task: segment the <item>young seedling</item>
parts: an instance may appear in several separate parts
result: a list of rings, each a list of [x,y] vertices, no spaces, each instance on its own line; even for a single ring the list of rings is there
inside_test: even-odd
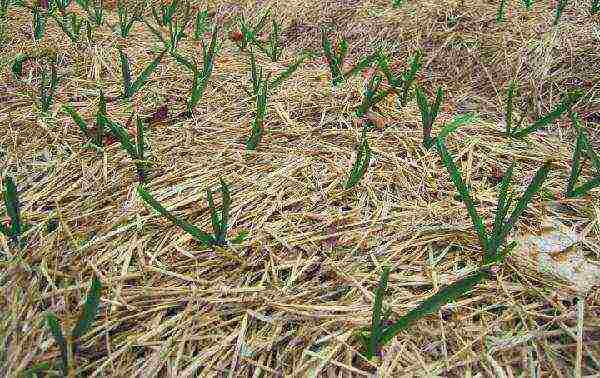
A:
[[[152,14],[156,23],[162,27],[168,26],[172,21],[176,14],[176,12],[179,2],[178,0],[174,0],[170,1],[162,1],[160,5],[160,15],[158,12],[156,7],[152,5]]]
[[[132,82],[132,76],[130,63],[126,54],[120,49],[119,50],[120,58],[124,90],[122,96],[124,98],[130,98],[146,84],[151,74],[156,70],[166,51],[167,50],[162,51],[141,73],[136,80]]]
[[[416,96],[422,119],[423,133],[423,146],[429,150],[433,145],[433,138],[431,137],[431,133],[433,126],[438,114],[443,100],[444,94],[442,87],[438,87],[435,101],[430,105],[423,91],[420,87],[416,87]]]
[[[22,73],[24,63],[31,60],[44,58],[50,67],[50,77],[48,77],[48,70],[46,66],[42,66],[42,71],[38,89],[38,95],[42,112],[47,113],[50,109],[59,81],[56,64],[56,56],[53,54],[45,53],[38,56],[34,55],[30,55],[19,53],[14,59],[11,68],[12,72],[16,79],[20,80]]]
[[[60,368],[64,377],[71,377],[70,372],[75,371],[75,360],[74,355],[76,350],[76,346],[83,335],[88,332],[95,320],[98,311],[102,286],[98,278],[94,277],[80,316],[76,324],[70,333],[66,335],[65,334],[56,315],[50,312],[46,316],[47,325],[55,341],[59,348],[61,356]]]
[[[103,0],[91,0],[84,2],[88,5],[84,9],[86,10],[89,20],[97,26],[102,26],[104,19],[104,13]]]
[[[282,54],[283,49],[280,45],[280,25],[273,18],[272,23],[272,30],[269,36],[267,50],[267,54],[272,61],[275,62],[279,61]]]
[[[347,55],[349,46],[346,39],[342,38],[338,43],[335,52],[332,43],[328,38],[324,30],[322,30],[321,37],[322,48],[330,70],[332,79],[332,83],[335,87],[349,78],[358,73],[371,66],[373,62],[377,59],[378,53],[369,55],[363,58],[352,68],[346,72],[344,72],[344,62]]]
[[[65,15],[70,4],[71,4],[72,0],[54,0],[55,4],[56,4],[58,9],[61,14]]]
[[[32,10],[32,14],[33,18],[32,17],[33,36],[36,41],[40,40],[44,36],[46,25],[46,14],[41,11],[39,6],[35,6]]]
[[[135,22],[142,20],[142,9],[143,8],[139,7],[130,15],[129,10],[123,0],[119,0],[117,8],[119,20],[119,24],[120,36],[123,38],[127,38]]]
[[[572,198],[582,197],[591,190],[597,187],[600,187],[600,158],[591,145],[583,127],[581,127],[579,118],[577,113],[571,112],[571,119],[573,124],[578,131],[578,134],[573,154],[571,171],[566,191],[566,196]],[[578,181],[581,175],[582,167],[582,160],[584,153],[591,162],[592,167],[595,169],[595,177],[586,182],[580,186],[576,187]]]
[[[591,13],[594,14],[599,13],[600,11],[600,0],[591,0]]]
[[[500,0],[500,3],[497,11],[496,20],[497,23],[500,23],[506,20],[506,16],[507,0]]]
[[[213,235],[209,235],[197,227],[180,219],[167,210],[146,191],[142,185],[138,186],[138,194],[142,200],[152,207],[154,210],[190,235],[198,242],[208,247],[217,246],[224,246],[228,244],[226,238],[228,229],[229,213],[231,202],[230,194],[228,185],[220,178],[220,186],[222,197],[222,202],[221,215],[219,216],[213,201],[212,192],[207,188],[207,198],[211,215],[211,221],[213,229]],[[241,240],[239,237],[234,240]]]
[[[19,247],[21,244],[23,229],[23,224],[21,216],[20,205],[18,197],[16,185],[10,176],[6,176],[4,179],[4,188],[3,195],[6,214],[8,217],[8,222],[7,224],[0,222],[0,232],[10,239],[13,245]]]
[[[204,33],[208,31],[209,19],[209,14],[208,10],[200,11],[199,9],[196,16],[194,26],[194,41],[200,41],[204,38]]]
[[[369,147],[365,129],[363,129],[362,139],[360,144],[357,150],[356,157],[351,170],[348,178],[344,186],[346,190],[353,188],[364,176],[369,166],[371,157],[371,151]]]
[[[246,145],[246,150],[256,150],[262,138],[264,131],[264,121],[267,110],[267,99],[269,88],[269,74],[264,77],[262,68],[257,70],[257,73],[253,67],[253,75],[257,75],[253,79],[256,98],[256,106],[257,108],[255,118],[251,130],[251,134],[247,140]]]
[[[191,94],[187,106],[187,116],[191,117],[193,110],[201,98],[206,88],[212,73],[217,50],[218,50],[217,41],[218,30],[216,24],[213,28],[211,42],[208,48],[208,50],[202,41],[203,63],[202,70],[198,69],[196,63],[187,59],[173,51],[171,54],[177,61],[192,72],[194,76]]]
[[[179,43],[185,36],[185,30],[187,26],[191,20],[190,4],[188,3],[185,13],[180,17],[178,16],[171,21],[168,25],[169,29],[169,42],[168,47],[171,52],[176,50]]]
[[[274,78],[269,84],[269,90],[273,91],[272,90],[277,87],[281,84],[287,79],[293,75],[293,74],[300,66],[306,59],[313,56],[312,52],[308,51],[303,51],[297,59],[289,65],[288,64],[287,68]]]
[[[241,51],[245,51],[249,44],[255,46],[265,53],[268,53],[261,45],[258,41],[257,36],[259,35],[266,24],[267,20],[270,15],[270,10],[268,7],[264,12],[258,19],[257,24],[253,27],[248,25],[243,14],[241,16],[238,20],[239,30],[232,32],[231,36],[235,43],[237,44]]]
[[[514,241],[504,248],[500,249],[506,243],[506,238],[535,195],[540,189],[547,176],[550,166],[549,162],[545,163],[537,172],[523,195],[517,202],[510,216],[506,218],[514,199],[508,193],[513,170],[514,164],[507,171],[501,183],[497,208],[491,234],[487,232],[482,219],[478,214],[468,190],[454,161],[441,138],[436,138],[435,143],[444,165],[449,172],[452,180],[457,188],[471,218],[481,247],[484,253],[483,266],[475,272],[442,289],[392,324],[387,326],[381,326],[388,317],[382,314],[381,304],[383,293],[386,289],[388,272],[384,271],[373,307],[373,319],[371,329],[363,330],[358,337],[365,345],[366,357],[370,359],[378,352],[381,347],[392,340],[398,333],[407,328],[416,321],[440,310],[442,306],[458,299],[471,290],[479,283],[490,277],[490,267],[502,262],[515,245]]]
[[[371,327],[370,330],[367,328],[362,329],[359,334],[359,340],[363,345],[366,350],[366,356],[370,361],[379,352],[380,346],[380,340],[382,332],[385,327],[384,323],[388,320],[389,312],[385,313],[383,311],[383,297],[387,288],[390,270],[388,266],[384,267],[380,278],[378,287],[375,293],[375,297],[373,303]]]
[[[146,167],[144,148],[145,150],[144,135],[144,128],[142,120],[138,117],[136,120],[136,132],[135,141],[132,140],[127,130],[119,124],[105,117],[103,123],[107,125],[111,132],[119,141],[123,149],[128,153],[130,157],[135,163],[138,180],[140,184],[146,183],[147,178],[145,165]]]
[[[403,4],[404,6],[405,0],[393,0],[392,2],[393,8],[398,9],[396,8],[400,8]]]
[[[568,3],[568,0],[559,0],[555,11],[555,18],[553,24],[554,26],[558,25],[559,22],[563,12]]]
[[[70,39],[74,43],[78,43],[80,39],[81,31],[83,23],[83,19],[79,19],[75,13],[70,13],[67,15],[52,15],[53,19],[57,22],[63,31]]]
[[[535,131],[550,124],[562,116],[564,113],[569,112],[574,105],[583,95],[581,91],[573,91],[575,92],[570,92],[565,95],[560,103],[550,112],[540,118],[532,124],[522,129],[518,129],[513,127],[507,128],[507,132],[509,131],[511,137],[518,138],[522,138]]]
[[[358,117],[363,117],[368,111],[378,103],[387,97],[391,90],[387,90],[379,91],[381,83],[382,77],[377,74],[371,76],[365,88],[363,100],[355,112]]]
[[[384,74],[391,88],[400,95],[399,102],[402,107],[406,106],[411,97],[411,91],[417,76],[423,65],[422,60],[422,54],[421,50],[417,50],[411,60],[409,69],[402,74],[400,78],[395,77],[388,64],[388,57],[381,53],[377,54],[378,67]]]
[[[100,148],[103,147],[103,143],[106,125],[106,101],[103,93],[101,91],[99,100],[98,109],[96,116],[96,124],[93,129],[89,128],[87,124],[76,110],[72,106],[68,105],[63,106],[63,112],[71,116],[73,120],[78,126],[85,138],[89,141],[90,145]]]
[[[522,0],[523,5],[525,6],[527,10],[531,10],[532,6],[533,6],[534,0]]]

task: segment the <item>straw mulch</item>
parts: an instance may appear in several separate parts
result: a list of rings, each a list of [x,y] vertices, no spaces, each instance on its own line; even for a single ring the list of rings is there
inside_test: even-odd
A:
[[[149,190],[167,209],[208,231],[210,224],[205,189],[217,189],[219,176],[232,186],[231,237],[244,230],[249,234],[244,244],[209,251],[149,209],[137,198],[134,165],[117,143],[99,151],[81,147],[85,141],[69,117],[59,107],[70,102],[92,123],[99,89],[116,96],[121,90],[117,45],[125,48],[136,74],[162,49],[155,37],[139,22],[125,41],[107,26],[95,31],[96,43],[73,45],[53,21],[40,43],[32,43],[30,14],[11,8],[0,49],[0,174],[16,177],[27,222],[32,225],[22,261],[9,258],[7,240],[0,235],[0,376],[14,376],[37,363],[59,359],[59,351],[45,325],[45,311],[54,311],[68,330],[76,319],[92,276],[97,274],[104,286],[98,319],[77,350],[77,365],[84,376],[153,377],[290,376],[531,376],[592,376],[600,373],[600,296],[597,288],[578,294],[569,282],[540,272],[532,261],[513,254],[495,276],[465,297],[400,333],[373,362],[363,359],[355,331],[369,325],[373,294],[384,264],[393,267],[385,302],[395,320],[446,284],[465,276],[481,263],[481,251],[466,212],[436,152],[421,148],[420,114],[414,101],[398,111],[393,98],[379,106],[378,127],[366,133],[374,156],[366,176],[354,190],[343,190],[361,135],[360,122],[352,115],[362,96],[363,80],[359,75],[337,90],[330,87],[328,69],[321,59],[309,60],[270,97],[265,135],[256,153],[243,151],[256,106],[243,89],[248,88],[249,62],[230,40],[223,42],[208,89],[190,121],[168,120],[150,125],[147,134],[152,166]],[[305,48],[319,49],[319,28],[332,27],[331,36],[346,36],[352,46],[349,63],[380,45],[393,55],[400,71],[418,47],[424,50],[425,64],[418,81],[430,95],[442,84],[448,95],[437,125],[467,111],[477,112],[479,120],[452,133],[447,142],[484,218],[493,220],[499,176],[516,160],[514,190],[519,196],[543,162],[551,158],[555,164],[542,190],[516,227],[518,234],[539,234],[543,219],[556,219],[583,234],[580,245],[589,260],[600,261],[600,205],[598,189],[579,200],[564,200],[575,133],[566,117],[523,141],[510,140],[501,135],[505,88],[512,77],[520,81],[523,101],[533,99],[532,117],[549,111],[567,88],[581,87],[586,95],[575,109],[588,120],[591,142],[599,149],[599,125],[591,122],[600,110],[600,20],[589,15],[589,2],[571,2],[558,27],[552,27],[553,5],[540,1],[529,13],[516,1],[510,2],[507,23],[495,24],[496,5],[480,1],[409,2],[395,10],[388,1],[332,0],[320,2],[293,0],[209,4],[218,23],[228,26],[240,11],[253,21],[255,10],[271,6],[282,24],[286,51],[280,64],[259,54],[259,63],[275,75]],[[192,77],[167,56],[149,83],[129,103],[109,103],[109,117],[124,124],[132,111],[145,118],[166,103],[174,114],[183,109]],[[51,116],[41,116],[32,88],[10,76],[10,62],[17,52],[56,50],[62,79]],[[199,56],[201,49],[186,39],[179,48],[182,55]],[[35,87],[40,67],[30,64],[26,68]],[[108,16],[109,26],[118,21],[113,11]],[[48,233],[50,220],[59,226]]]

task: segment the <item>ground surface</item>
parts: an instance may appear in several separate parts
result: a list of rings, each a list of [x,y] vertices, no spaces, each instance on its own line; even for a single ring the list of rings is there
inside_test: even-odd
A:
[[[363,81],[360,75],[332,91],[327,66],[319,59],[308,61],[269,98],[266,132],[256,154],[243,151],[255,108],[244,88],[248,88],[249,61],[230,40],[223,43],[209,87],[191,120],[153,123],[146,134],[153,164],[149,191],[168,208],[207,231],[210,226],[205,194],[222,176],[232,187],[231,236],[240,230],[250,233],[243,244],[213,251],[201,247],[186,234],[149,210],[136,196],[135,169],[117,143],[99,152],[82,146],[85,140],[60,106],[71,102],[89,121],[96,110],[98,88],[114,96],[122,89],[116,45],[124,47],[137,74],[162,47],[139,22],[129,38],[123,40],[107,25],[95,32],[95,43],[72,44],[52,21],[42,42],[31,42],[31,14],[11,8],[0,49],[0,172],[15,176],[30,230],[24,263],[10,262],[6,238],[0,236],[1,260],[0,335],[5,352],[0,352],[0,371],[11,376],[37,363],[57,359],[59,352],[44,324],[44,311],[53,310],[65,323],[75,321],[92,274],[100,277],[104,287],[98,320],[79,348],[77,364],[85,375],[116,376],[224,376],[233,368],[241,376],[458,376],[481,374],[485,376],[591,376],[600,372],[600,294],[596,285],[577,297],[572,283],[541,272],[527,253],[512,255],[493,279],[480,285],[470,294],[399,334],[374,362],[365,360],[354,332],[370,324],[373,293],[384,264],[393,267],[385,302],[396,319],[446,284],[456,281],[481,264],[481,251],[466,212],[436,153],[421,148],[420,114],[414,101],[398,111],[392,98],[378,108],[384,122],[367,134],[374,156],[365,178],[352,191],[343,188],[361,133],[353,114],[361,98]],[[600,258],[600,205],[598,189],[578,200],[564,200],[575,133],[566,117],[521,142],[502,136],[504,90],[512,77],[521,82],[522,101],[534,103],[530,120],[552,108],[565,90],[580,86],[586,95],[575,108],[587,121],[593,146],[599,147],[600,73],[600,20],[589,15],[588,2],[571,2],[559,26],[552,27],[554,2],[538,2],[529,13],[516,1],[510,2],[506,23],[495,23],[496,3],[473,1],[410,2],[395,10],[388,1],[336,1],[310,2],[296,0],[231,3],[208,2],[217,23],[225,26],[241,11],[251,20],[255,10],[271,6],[282,24],[286,49],[281,64],[259,55],[259,63],[276,74],[305,48],[319,49],[319,28],[332,27],[331,36],[346,36],[352,48],[349,62],[381,46],[393,55],[399,71],[418,47],[424,50],[425,67],[417,81],[431,95],[440,84],[448,93],[438,125],[465,111],[476,111],[480,120],[453,133],[447,142],[486,219],[493,219],[499,175],[516,159],[514,192],[522,192],[539,166],[549,158],[556,162],[543,189],[517,226],[517,234],[539,234],[544,220],[560,221],[582,236],[578,248],[593,262]],[[174,113],[182,109],[191,84],[191,76],[167,56],[147,86],[128,104],[113,101],[107,110],[112,119],[125,123],[131,111],[147,117],[166,102]],[[30,86],[17,81],[10,75],[10,62],[17,52],[39,51],[46,48],[57,51],[62,79],[51,115],[41,115]],[[188,56],[201,53],[197,45],[185,40],[179,50]],[[583,304],[583,330],[577,334],[577,303]],[[46,232],[49,219],[58,219],[58,229]],[[109,26],[117,21],[114,11],[108,15]],[[36,65],[28,66],[35,83]]]

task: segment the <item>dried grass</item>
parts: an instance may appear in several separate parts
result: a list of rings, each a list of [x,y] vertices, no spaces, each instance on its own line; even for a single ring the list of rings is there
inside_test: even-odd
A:
[[[383,265],[392,267],[384,303],[391,308],[393,321],[443,286],[462,277],[479,266],[481,253],[467,214],[436,154],[421,147],[420,113],[414,101],[398,113],[391,98],[378,105],[386,127],[368,132],[373,159],[366,174],[354,190],[342,189],[361,131],[353,125],[354,110],[361,102],[363,80],[354,77],[341,89],[331,89],[327,65],[320,60],[308,61],[270,96],[263,140],[255,153],[243,151],[253,118],[253,102],[241,87],[248,82],[248,61],[228,40],[215,61],[214,74],[191,120],[154,123],[147,131],[152,168],[149,189],[162,205],[208,231],[211,223],[204,192],[222,177],[232,186],[231,234],[249,230],[247,243],[222,249],[201,249],[187,234],[149,211],[136,196],[135,167],[116,143],[100,153],[82,148],[82,134],[58,105],[72,102],[86,119],[92,119],[96,109],[94,93],[100,88],[113,97],[121,92],[117,45],[125,47],[137,74],[162,48],[139,22],[125,41],[105,27],[96,34],[96,45],[74,46],[55,23],[49,23],[46,37],[38,44],[31,43],[30,16],[11,8],[5,43],[0,49],[2,88],[0,107],[0,172],[16,176],[26,220],[34,225],[23,262],[16,264],[3,257],[0,263],[0,375],[12,376],[33,364],[57,358],[60,353],[44,325],[44,311],[51,310],[63,319],[74,323],[92,275],[97,274],[104,288],[99,318],[78,351],[78,367],[87,376],[221,376],[233,371],[240,376],[369,376],[462,376],[480,373],[489,377],[537,373],[544,376],[592,376],[600,372],[600,297],[597,287],[579,300],[568,283],[540,274],[533,262],[513,255],[492,281],[479,285],[471,295],[444,307],[436,317],[424,318],[389,344],[378,361],[368,362],[358,354],[354,332],[370,323],[374,294]],[[498,178],[516,158],[515,190],[523,190],[538,167],[550,157],[557,165],[543,187],[559,200],[536,200],[516,227],[520,233],[536,233],[547,215],[586,232],[581,247],[597,262],[600,255],[600,208],[597,190],[579,200],[561,200],[568,178],[575,132],[564,120],[522,142],[502,137],[503,94],[509,80],[517,78],[543,115],[559,100],[563,89],[582,84],[586,96],[577,106],[579,114],[590,115],[600,111],[598,39],[598,18],[589,18],[589,4],[572,2],[553,29],[553,12],[541,1],[529,13],[512,1],[504,24],[495,24],[496,5],[483,2],[410,2],[395,10],[388,1],[263,1],[240,4],[215,1],[209,4],[219,22],[231,20],[237,12],[273,6],[286,44],[281,62],[273,63],[261,55],[259,64],[267,71],[280,72],[306,47],[319,48],[319,27],[332,23],[350,41],[352,60],[374,51],[373,40],[386,47],[398,61],[405,65],[418,47],[424,50],[424,67],[417,81],[433,88],[443,85],[448,98],[438,116],[438,125],[465,111],[477,111],[484,120],[459,128],[446,140],[484,219],[493,219]],[[17,52],[58,50],[61,81],[51,117],[39,117],[29,90],[9,77],[9,61]],[[181,112],[192,82],[172,58],[166,58],[132,104],[109,103],[108,115],[124,124],[132,110],[145,117],[165,103]],[[599,124],[590,124],[590,143],[599,148]],[[186,39],[178,48],[187,55],[202,53]],[[44,224],[56,218],[61,226],[48,234]],[[107,17],[112,25],[118,20],[113,11]],[[0,238],[2,250],[7,251],[7,239]]]

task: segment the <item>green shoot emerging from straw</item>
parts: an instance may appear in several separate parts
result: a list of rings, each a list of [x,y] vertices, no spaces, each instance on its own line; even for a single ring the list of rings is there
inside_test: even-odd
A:
[[[57,69],[56,55],[45,53],[39,56],[23,54],[21,53],[16,55],[11,66],[11,70],[14,76],[18,80],[20,80],[23,74],[23,65],[25,62],[39,58],[44,58],[50,66],[50,77],[48,77],[48,70],[46,66],[42,66],[42,75],[39,82],[38,91],[38,95],[42,112],[46,113],[50,110],[59,81]]]
[[[15,246],[20,246],[23,232],[23,224],[20,209],[20,203],[18,197],[16,185],[10,176],[6,176],[4,179],[4,188],[3,195],[5,208],[8,219],[8,223],[6,224],[0,220],[0,232],[10,239]]]
[[[371,157],[371,151],[369,147],[365,129],[363,129],[362,138],[361,142],[357,150],[356,157],[351,170],[348,178],[344,187],[346,189],[350,189],[356,185],[364,176],[369,166]]]
[[[555,14],[555,18],[553,24],[555,26],[559,23],[561,16],[564,10],[568,3],[568,0],[559,0],[556,7]]]
[[[500,23],[506,20],[506,16],[507,0],[500,0],[500,3],[497,12],[496,18],[496,22]]]
[[[196,16],[194,26],[194,40],[199,41],[203,39],[204,33],[208,31],[209,18],[209,14],[208,10],[200,11],[199,9]]]
[[[130,98],[146,84],[151,74],[155,71],[166,51],[164,51],[158,56],[144,69],[136,80],[132,82],[132,76],[130,63],[126,54],[120,49],[119,50],[120,58],[124,90],[122,96],[125,98]]]
[[[190,98],[187,105],[187,115],[191,116],[194,109],[203,95],[213,71],[214,62],[218,48],[217,40],[218,32],[216,24],[213,28],[211,42],[208,48],[208,50],[202,41],[203,63],[202,70],[199,70],[195,62],[189,60],[175,52],[171,52],[172,56],[181,64],[192,72],[194,76]]]
[[[234,42],[237,44],[241,51],[245,51],[250,44],[255,46],[265,53],[268,53],[265,49],[259,42],[257,38],[266,24],[267,20],[270,15],[270,10],[268,7],[258,19],[254,27],[251,26],[247,23],[243,14],[241,16],[238,20],[239,27],[239,31],[241,34],[241,39]]]
[[[565,95],[560,103],[549,113],[541,117],[531,125],[519,130],[512,127],[506,130],[510,132],[510,136],[517,138],[522,138],[535,131],[550,124],[567,112],[569,112],[574,105],[583,95],[581,91],[573,91],[575,92],[570,92]]]
[[[222,197],[222,202],[221,215],[219,216],[213,201],[213,195],[211,191],[207,189],[207,197],[211,214],[211,221],[213,229],[213,236],[204,232],[197,227],[184,221],[177,217],[167,210],[146,191],[142,185],[138,186],[138,195],[150,206],[161,215],[183,230],[191,236],[198,242],[206,246],[225,246],[227,242],[226,238],[228,229],[229,211],[231,204],[230,192],[227,184],[220,178],[220,186]]]
[[[88,19],[97,26],[102,26],[104,19],[104,11],[103,0],[91,0],[86,2],[85,0],[83,8],[87,11]]]
[[[32,10],[32,14],[33,18],[32,19],[33,34],[35,41],[39,40],[43,37],[46,27],[46,16],[37,4]]]
[[[599,13],[600,11],[600,0],[591,0],[591,13],[594,14]]]
[[[126,38],[129,34],[133,26],[136,21],[141,21],[142,17],[142,8],[138,7],[131,15],[129,10],[123,0],[119,0],[118,3],[117,9],[119,20],[119,29],[121,38]]]
[[[75,347],[79,340],[91,327],[96,317],[98,311],[102,286],[98,278],[94,277],[81,313],[78,320],[70,334],[65,335],[58,319],[56,315],[49,312],[46,316],[47,325],[61,353],[61,362],[60,366],[64,377],[70,376],[69,372],[75,370],[75,366],[74,355]]]
[[[531,10],[532,6],[533,6],[534,0],[522,0],[523,5],[525,6],[527,10]]]
[[[386,90],[379,92],[381,81],[381,76],[377,74],[371,76],[365,88],[363,100],[359,107],[357,108],[356,113],[357,116],[360,117],[364,116],[368,111],[378,103],[384,99],[392,90]]]
[[[251,130],[251,134],[247,140],[246,145],[246,150],[256,150],[262,138],[264,131],[264,122],[267,110],[267,99],[269,88],[269,74],[264,78],[262,68],[257,69],[254,63],[252,68],[253,82],[253,89],[255,90],[256,102],[256,109],[257,107],[255,118]]]
[[[57,22],[63,31],[69,38],[74,44],[80,41],[81,31],[82,31],[83,19],[79,18],[75,13],[70,13],[67,15],[52,15],[53,19]]]
[[[331,72],[332,84],[335,86],[339,85],[347,79],[371,66],[373,62],[377,59],[378,54],[377,53],[369,55],[363,58],[351,69],[344,73],[343,68],[345,59],[348,53],[349,46],[346,39],[342,38],[338,43],[335,51],[332,43],[328,38],[324,30],[322,30],[321,37],[321,41],[323,52]]]
[[[144,156],[144,128],[141,120],[138,116],[136,119],[136,137],[135,141],[132,140],[127,130],[119,124],[105,117],[104,123],[108,126],[112,133],[119,141],[124,150],[128,153],[130,157],[135,163],[139,183],[146,183],[146,176]]]
[[[430,105],[424,93],[420,87],[416,87],[416,95],[418,104],[421,114],[423,130],[423,145],[428,149],[432,147],[433,143],[433,139],[431,136],[431,132],[435,121],[439,112],[444,96],[443,88],[439,87],[438,88],[435,101]]]
[[[152,14],[157,24],[163,27],[168,26],[172,22],[174,17],[175,17],[177,8],[180,0],[174,0],[169,2],[161,2],[159,10],[160,10],[160,14],[159,14],[156,6],[152,6]]]
[[[566,197],[576,198],[581,197],[596,187],[600,187],[600,158],[597,153],[593,150],[586,133],[584,129],[580,124],[579,116],[572,111],[571,116],[572,123],[578,131],[578,134],[573,155],[571,171],[566,191]],[[595,171],[595,177],[578,187],[576,186],[581,174],[582,168],[582,160],[584,153],[588,157]]]
[[[388,62],[389,58],[381,52],[377,54],[378,67],[384,74],[391,88],[400,95],[398,102],[402,107],[406,106],[411,97],[411,91],[417,76],[423,65],[422,60],[422,50],[417,50],[410,62],[410,66],[407,71],[402,74],[400,78],[396,78],[389,66]]]
[[[100,148],[103,146],[103,142],[106,126],[106,100],[102,91],[100,92],[98,108],[96,115],[96,124],[94,128],[90,128],[73,106],[69,105],[63,106],[63,112],[69,115],[77,125],[84,136],[93,146]]]
[[[510,167],[502,180],[496,213],[490,236],[476,210],[473,201],[450,154],[447,150],[441,138],[436,138],[435,142],[443,163],[449,171],[452,180],[457,188],[471,218],[481,246],[484,252],[483,267],[474,273],[465,277],[450,285],[443,288],[391,325],[387,326],[381,326],[388,316],[382,315],[382,297],[387,285],[388,272],[384,270],[374,304],[372,325],[370,330],[362,330],[359,338],[365,345],[366,357],[370,359],[377,353],[380,347],[389,342],[400,332],[418,320],[441,309],[445,304],[457,300],[485,279],[490,277],[489,266],[502,262],[509,251],[516,246],[514,242],[500,251],[509,233],[545,180],[550,168],[550,163],[545,163],[538,171],[523,195],[517,202],[510,216],[506,219],[509,210],[513,202],[513,198],[508,193],[514,165]]]

